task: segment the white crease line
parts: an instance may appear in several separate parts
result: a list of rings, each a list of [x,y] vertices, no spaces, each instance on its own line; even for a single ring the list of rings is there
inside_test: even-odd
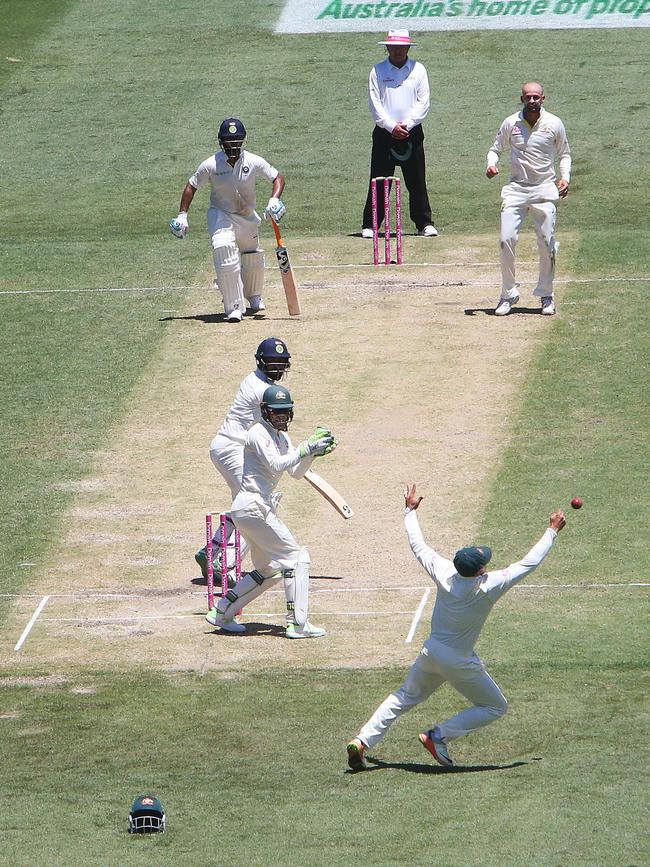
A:
[[[68,593],[51,593],[47,598],[70,599],[82,601],[86,599],[103,599],[136,600],[165,597],[172,598],[183,598],[183,593],[166,594],[165,588],[161,588],[159,596],[150,591],[146,594],[130,593],[104,593],[100,591],[80,591]],[[536,589],[566,589],[579,590],[602,589],[639,588],[650,588],[650,582],[615,582],[611,583],[575,584],[548,583],[540,584],[517,584],[513,589],[521,591]],[[312,587],[309,594],[364,593],[394,593],[394,586],[388,585],[381,587],[346,587],[324,588]],[[9,598],[22,599],[39,598],[40,594],[0,593],[0,598]],[[400,587],[400,593],[407,592],[422,592],[425,588],[421,585]],[[207,596],[207,590],[188,590],[187,596]],[[284,595],[284,591],[269,589],[266,593]]]
[[[24,630],[19,640],[14,648],[14,651],[19,651],[26,639],[40,614],[43,609],[49,600],[49,596],[44,596],[38,606]]]
[[[418,625],[424,608],[431,592],[431,588],[428,588],[423,595],[418,607],[413,618],[409,632],[405,640],[405,643],[411,643]]]
[[[202,611],[189,614],[149,615],[137,615],[122,617],[91,618],[77,617],[49,617],[41,619],[43,623],[82,623],[88,625],[106,625],[153,620],[167,620],[172,619],[176,620],[201,618],[207,612]],[[337,619],[351,617],[391,617],[397,615],[411,615],[411,610],[371,611],[322,612],[322,617],[329,619]],[[286,618],[286,612],[253,612],[242,615],[239,619],[255,622],[260,618],[269,619],[282,619]]]
[[[90,287],[16,290],[0,290],[0,297],[5,296],[48,294],[91,293],[170,292],[202,291],[211,288],[206,285],[154,287]],[[635,277],[615,276],[614,277],[574,278],[555,278],[554,282],[561,284],[594,284],[615,282],[638,283],[650,282],[650,276]],[[449,267],[453,268],[492,267],[497,268],[499,264],[491,263],[412,263],[401,268],[434,268]],[[294,270],[332,270],[348,268],[374,268],[374,265],[365,263],[352,263],[348,264],[294,265]],[[469,281],[461,280],[450,283],[432,283],[432,287],[467,286],[493,286],[495,281]],[[275,271],[275,267],[270,267],[266,270]],[[389,288],[397,284],[389,284]],[[391,268],[390,274],[395,273]]]

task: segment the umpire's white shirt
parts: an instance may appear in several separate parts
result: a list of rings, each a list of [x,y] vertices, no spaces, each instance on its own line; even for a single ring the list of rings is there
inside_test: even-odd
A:
[[[436,584],[437,593],[431,621],[431,634],[425,645],[434,656],[439,650],[440,644],[466,658],[472,658],[473,650],[485,621],[495,602],[524,577],[538,567],[549,552],[557,536],[556,531],[549,527],[538,543],[519,561],[503,569],[489,572],[476,578],[464,578],[457,573],[452,561],[441,556],[425,543],[415,511],[410,509],[405,516],[405,525],[412,550],[418,560]]]
[[[234,167],[229,164],[225,153],[219,152],[202,162],[193,176],[189,178],[189,183],[197,190],[209,182],[211,186],[210,206],[230,214],[248,217],[254,216],[256,203],[255,184],[258,175],[262,175],[272,183],[280,173],[262,157],[243,150]]]
[[[373,66],[369,76],[369,103],[372,116],[377,125],[391,132],[397,123],[404,123],[409,130],[423,122],[429,112],[430,94],[428,78],[425,68],[421,63],[410,59],[399,69],[387,59]]]
[[[506,148],[510,148],[510,162],[511,168],[510,181],[525,186],[538,185],[556,181],[555,162],[559,157],[559,173],[562,180],[570,181],[571,169],[571,157],[569,145],[564,125],[559,118],[542,108],[537,122],[532,128],[524,118],[522,110],[513,114],[504,120],[487,155],[487,167],[496,167],[501,154]]]
[[[287,433],[278,431],[262,419],[250,428],[246,437],[243,474],[240,490],[232,503],[231,511],[235,512],[245,508],[254,502],[263,502],[267,507],[272,508],[272,494],[283,472],[287,471],[295,478],[301,478],[314,460],[312,455],[301,459],[298,447],[293,446]]]
[[[261,411],[260,406],[265,390],[275,383],[260,370],[256,369],[247,376],[242,382],[221,427],[216,436],[224,436],[233,441],[244,445],[248,431],[253,425],[261,419]]]

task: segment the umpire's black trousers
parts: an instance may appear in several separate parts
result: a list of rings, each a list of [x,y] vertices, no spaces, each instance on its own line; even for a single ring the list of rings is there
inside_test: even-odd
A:
[[[389,132],[376,125],[372,135],[372,144],[370,178],[394,175],[396,165],[401,168],[404,181],[409,193],[409,214],[418,231],[422,230],[426,225],[433,224],[430,204],[426,187],[426,177],[423,130],[420,124],[410,130],[410,138],[402,142],[393,138]],[[362,228],[372,228],[372,204],[370,184],[364,210],[362,224]],[[384,203],[383,184],[379,183],[377,187],[378,225],[382,225],[384,214]],[[407,142],[411,144],[412,151],[406,160],[398,160],[391,150],[403,147]]]

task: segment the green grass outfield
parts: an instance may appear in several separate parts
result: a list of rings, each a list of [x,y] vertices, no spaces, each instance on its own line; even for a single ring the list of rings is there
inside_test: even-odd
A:
[[[549,105],[567,124],[574,157],[574,183],[560,213],[558,235],[578,238],[573,274],[512,418],[512,441],[485,497],[482,531],[507,560],[531,540],[515,517],[579,492],[586,500],[581,531],[562,544],[567,584],[619,583],[621,587],[545,597],[542,612],[532,596],[514,599],[488,623],[482,640],[513,707],[506,719],[457,746],[467,772],[446,774],[431,767],[412,733],[431,721],[432,705],[420,708],[391,732],[372,774],[347,775],[342,746],[404,673],[391,668],[365,671],[343,658],[340,670],[289,671],[281,666],[235,680],[147,671],[80,672],[54,684],[25,657],[2,660],[0,722],[0,864],[514,864],[629,865],[647,862],[641,809],[647,724],[644,708],[647,637],[642,625],[648,590],[626,584],[647,581],[648,318],[647,171],[643,146],[647,109],[646,30],[421,35],[417,56],[426,63],[432,85],[432,111],[426,127],[429,182],[436,220],[447,237],[498,236],[498,187],[484,179],[484,156],[500,121],[514,109],[522,80],[541,79]],[[179,245],[166,232],[186,179],[214,145],[217,122],[230,113],[243,116],[250,130],[250,149],[268,157],[287,175],[287,230],[301,245],[328,243],[335,262],[339,236],[359,231],[371,137],[365,90],[369,68],[381,55],[374,34],[274,37],[271,31],[280,3],[161,3],[19,2],[1,0],[0,97],[3,122],[0,264],[1,425],[0,564],[1,616],[33,579],[21,563],[45,560],[57,543],[74,482],[88,475],[164,336],[159,310],[178,301],[176,287],[200,285],[207,263],[202,202],[190,213],[193,241]],[[170,831],[164,838],[131,840],[124,832],[129,801],[150,786],[158,790],[169,813]],[[112,293],[52,291],[149,286],[165,292]],[[436,714],[459,707],[450,691],[435,699]]]

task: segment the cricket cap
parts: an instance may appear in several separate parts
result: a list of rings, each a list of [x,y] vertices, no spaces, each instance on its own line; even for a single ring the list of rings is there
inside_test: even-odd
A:
[[[411,38],[407,29],[395,29],[393,30],[389,30],[386,40],[378,43],[378,44],[388,46],[394,45],[397,46],[411,46],[416,44]]]
[[[453,563],[458,573],[463,577],[474,577],[480,568],[486,565],[490,562],[492,555],[491,549],[486,546],[473,546],[463,548],[457,551],[453,559]]]

